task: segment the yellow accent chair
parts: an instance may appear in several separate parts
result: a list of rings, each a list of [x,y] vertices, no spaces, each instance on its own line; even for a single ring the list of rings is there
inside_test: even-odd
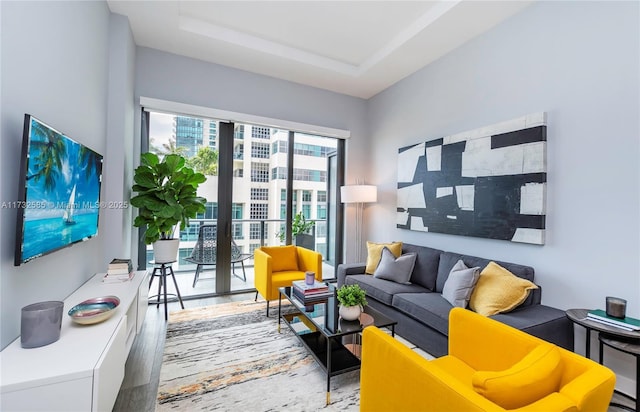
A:
[[[448,355],[431,360],[426,359],[374,326],[364,329],[361,372],[360,411],[495,411],[516,410],[520,412],[584,411],[605,412],[613,394],[616,375],[609,369],[591,360],[499,322],[462,308],[453,308],[449,316]]]
[[[292,245],[282,246],[262,247],[254,250],[254,267],[255,277],[256,299],[257,301],[258,293],[264,297],[267,302],[267,318],[269,315],[269,301],[278,299],[279,293],[278,289],[281,287],[291,286],[293,280],[303,280],[305,277],[305,272],[310,271],[315,273],[315,277],[318,281],[322,281],[322,254],[302,247]]]

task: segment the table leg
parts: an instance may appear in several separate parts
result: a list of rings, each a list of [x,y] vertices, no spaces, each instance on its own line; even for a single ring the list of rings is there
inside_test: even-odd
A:
[[[326,339],[327,343],[327,382],[326,401],[326,405],[329,405],[331,403],[330,396],[330,389],[331,367],[331,339],[328,338]]]
[[[282,295],[283,294],[279,293],[278,300],[278,333],[282,332],[281,331],[281,301]]]
[[[636,354],[636,388],[635,401],[636,409],[635,407],[636,412],[640,412],[640,356]]]

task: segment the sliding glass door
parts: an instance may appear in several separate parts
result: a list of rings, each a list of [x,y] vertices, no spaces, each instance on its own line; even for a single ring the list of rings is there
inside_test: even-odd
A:
[[[325,278],[334,278],[336,260],[335,239],[342,236],[336,232],[335,218],[329,220],[329,213],[335,214],[340,205],[335,203],[339,181],[335,174],[343,143],[335,139],[297,133],[256,125],[240,124],[184,115],[149,112],[148,149],[159,154],[178,153],[185,157],[189,166],[206,175],[208,180],[199,187],[199,195],[207,199],[206,212],[191,220],[189,227],[180,232],[179,260],[174,267],[182,297],[197,297],[253,290],[253,251],[262,245],[278,245],[296,241],[291,235],[291,221],[297,213],[315,224],[310,232],[314,240],[310,247],[322,253],[327,263],[323,271]],[[192,258],[199,246],[199,235],[205,231],[214,240],[207,243],[208,247],[214,247],[213,256],[199,267]],[[150,246],[146,250],[145,262],[152,261],[153,253]],[[329,155],[333,156],[334,171],[329,173]]]

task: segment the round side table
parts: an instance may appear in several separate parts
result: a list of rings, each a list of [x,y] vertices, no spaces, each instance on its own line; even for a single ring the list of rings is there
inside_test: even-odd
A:
[[[572,322],[586,328],[585,356],[590,359],[590,340],[592,331],[598,332],[599,346],[599,363],[603,365],[603,345],[609,346],[613,349],[636,356],[636,412],[640,412],[640,403],[638,399],[640,392],[640,331],[627,331],[627,330],[592,320],[587,317],[589,309],[570,309],[566,311],[566,315]],[[614,403],[610,405],[625,409],[633,410],[623,405]]]
[[[599,349],[600,363],[603,364],[603,346],[605,345],[613,349],[632,355],[636,358],[636,393],[635,404],[636,402],[635,412],[640,412],[640,404],[638,401],[638,396],[640,393],[640,341],[621,340],[621,339],[615,336],[609,335],[603,332],[599,334]],[[627,406],[615,403],[610,405],[633,411],[635,410],[627,407]]]

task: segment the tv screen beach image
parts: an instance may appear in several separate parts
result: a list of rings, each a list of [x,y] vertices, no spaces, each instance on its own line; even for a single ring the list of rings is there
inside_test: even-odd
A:
[[[25,183],[25,196],[23,224],[22,261],[25,262],[33,258],[95,236],[98,230],[98,221],[100,205],[100,191],[102,164],[102,156],[31,117],[29,128],[28,160]]]

